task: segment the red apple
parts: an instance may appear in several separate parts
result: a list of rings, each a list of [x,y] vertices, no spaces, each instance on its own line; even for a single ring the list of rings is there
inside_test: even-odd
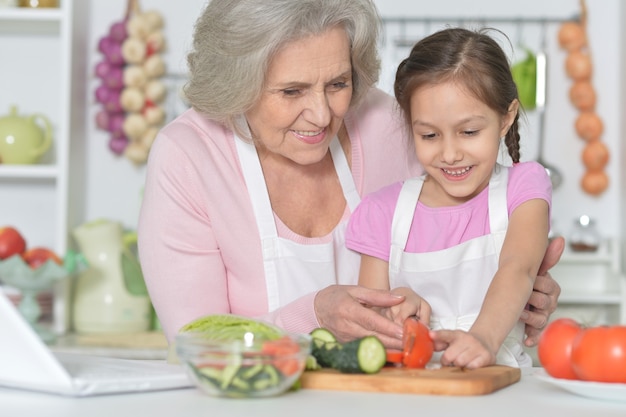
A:
[[[16,254],[20,254],[24,252],[26,248],[26,242],[22,235],[14,228],[9,226],[4,227],[0,228],[0,260],[3,260],[12,256]]]
[[[32,269],[36,269],[50,259],[60,265],[64,264],[61,259],[56,253],[51,250],[47,248],[41,247],[35,247],[27,250],[21,255],[23,259]]]

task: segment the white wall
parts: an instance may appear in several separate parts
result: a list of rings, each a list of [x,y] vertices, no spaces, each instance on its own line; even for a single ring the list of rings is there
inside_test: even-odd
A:
[[[97,51],[98,40],[107,33],[110,25],[125,16],[127,0],[81,0],[89,2],[88,15],[89,24],[88,41],[85,46],[89,64],[85,69],[89,86],[86,92],[88,108],[87,115],[87,131],[85,135],[85,162],[84,217],[79,222],[104,217],[122,222],[127,227],[132,228],[136,226],[145,174],[145,166],[136,166],[126,158],[114,155],[108,148],[108,134],[96,128],[94,118],[100,107],[93,97],[95,88],[100,84],[93,74],[94,65],[102,59],[102,55]],[[185,53],[189,48],[194,22],[206,2],[202,0],[186,0],[179,2],[164,0],[140,1],[143,11],[157,10],[164,16],[165,24],[164,31],[168,46],[164,56],[169,73],[185,73]]]
[[[620,159],[622,154],[621,125],[622,102],[619,92],[623,91],[622,68],[622,55],[623,43],[620,25],[624,7],[619,0],[587,0],[589,16],[588,28],[595,69],[593,82],[598,94],[597,110],[606,125],[602,140],[609,146],[613,158],[607,168],[611,183],[610,187],[601,197],[592,197],[583,193],[578,184],[584,171],[580,158],[583,144],[574,131],[574,123],[577,113],[567,98],[570,81],[566,78],[563,66],[565,54],[556,43],[557,24],[548,26],[549,82],[545,158],[563,171],[565,178],[563,185],[554,192],[554,214],[556,230],[567,234],[574,218],[583,213],[596,217],[600,231],[607,236],[617,236],[624,228],[621,218],[624,197],[621,191],[625,175],[620,170]],[[91,74],[92,66],[101,58],[96,49],[97,41],[108,29],[109,24],[122,17],[126,6],[126,0],[112,0],[106,1],[86,0],[90,5],[88,43],[90,87],[87,92],[89,105],[86,141],[86,156],[85,221],[102,216],[122,221],[128,227],[135,227],[140,203],[140,195],[145,172],[144,167],[136,167],[126,159],[113,156],[107,147],[106,134],[95,129],[93,118],[97,109],[92,96],[97,83]],[[381,13],[390,16],[449,16],[451,25],[458,24],[456,18],[466,16],[478,16],[488,24],[488,17],[537,17],[567,18],[579,12],[580,0],[528,0],[524,2],[502,2],[498,0],[445,0],[437,3],[411,0],[377,0]],[[189,45],[194,21],[204,4],[204,0],[187,0],[180,2],[161,0],[145,0],[141,2],[144,10],[157,9],[165,16],[168,44],[167,61],[170,72],[184,72],[184,57]],[[534,159],[537,151],[536,116],[529,112],[522,150],[526,159]],[[386,63],[380,85],[388,89],[394,64]],[[537,34],[530,31],[524,34],[525,42],[537,42]],[[504,29],[512,39],[516,39],[516,25]],[[384,54],[386,60],[399,58]]]

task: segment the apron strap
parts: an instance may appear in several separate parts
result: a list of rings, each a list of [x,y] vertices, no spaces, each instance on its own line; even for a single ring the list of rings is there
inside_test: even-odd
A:
[[[334,138],[330,145],[331,154],[340,183],[341,184],[345,199],[351,214],[355,210],[361,199],[352,176],[346,156],[338,139]]]
[[[235,134],[234,138],[245,180],[260,236],[262,252],[264,263],[264,269],[268,302],[268,309],[272,312],[279,304],[279,295],[276,265],[273,260],[277,254],[278,249],[276,244],[278,235],[274,219],[266,183],[262,174],[262,169],[255,146],[251,143],[244,141]]]
[[[424,176],[406,179],[402,186],[394,212],[391,229],[391,243],[389,265],[391,271],[397,272],[400,264],[400,258],[405,249],[413,219],[414,214],[425,178]]]
[[[269,194],[256,149],[254,145],[241,139],[235,134],[235,143],[239,156],[244,177],[257,222],[258,227],[262,241],[269,238],[278,237],[270,201]]]
[[[260,237],[263,258],[269,311],[273,311],[280,306],[279,293],[279,280],[277,266],[275,260],[280,254],[279,238],[273,211],[271,205],[269,194],[256,148],[254,144],[243,140],[234,134],[235,145],[238,153],[245,182],[248,190]],[[352,213],[360,201],[360,197],[356,189],[347,160],[336,136],[331,142],[330,148],[333,161],[348,206]]]
[[[489,208],[490,231],[492,234],[506,231],[508,224],[508,210],[507,193],[509,168],[496,163],[496,165],[489,183],[489,192],[488,196]]]

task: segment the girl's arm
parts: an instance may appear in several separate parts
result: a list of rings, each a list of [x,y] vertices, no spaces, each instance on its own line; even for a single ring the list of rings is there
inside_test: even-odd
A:
[[[499,260],[499,267],[489,287],[479,315],[468,333],[448,331],[431,332],[437,350],[445,350],[442,359],[442,364],[447,365],[451,364],[469,368],[477,368],[495,363],[497,352],[509,333],[515,325],[530,296],[537,273],[546,251],[548,243],[549,221],[549,209],[547,201],[540,199],[531,199],[519,205],[510,216],[509,224]]]
[[[489,287],[479,315],[470,332],[476,335],[486,342],[490,349],[496,352],[519,318],[530,296],[537,273],[546,251],[548,243],[549,223],[549,210],[548,203],[541,199],[533,199],[527,201],[516,208],[510,216],[509,224],[499,260],[499,267]]]
[[[361,254],[361,260],[358,284],[368,288],[388,290],[390,289],[388,271],[389,267],[387,262],[381,259],[372,256]]]

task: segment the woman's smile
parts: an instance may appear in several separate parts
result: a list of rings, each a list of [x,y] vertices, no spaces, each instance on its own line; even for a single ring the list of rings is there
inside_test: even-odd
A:
[[[326,136],[326,128],[318,131],[302,131],[292,130],[292,132],[296,138],[306,143],[311,145],[316,144],[323,142]]]

